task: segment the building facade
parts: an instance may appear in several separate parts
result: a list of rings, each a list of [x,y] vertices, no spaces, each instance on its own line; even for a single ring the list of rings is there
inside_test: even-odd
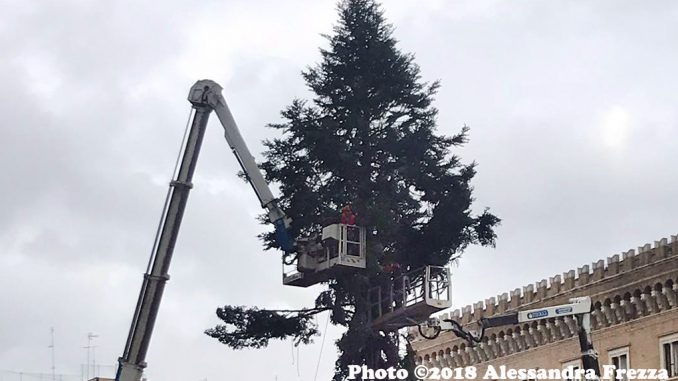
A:
[[[524,310],[567,303],[571,297],[591,296],[593,304],[592,321],[594,346],[598,354],[602,372],[603,365],[613,365],[620,369],[665,369],[669,377],[678,379],[678,235],[625,252],[565,273],[471,305],[444,315],[474,329],[479,318],[519,310]],[[481,377],[490,365],[497,370],[502,364],[511,369],[563,369],[569,367],[580,368],[581,364],[576,319],[567,317],[540,321],[528,324],[488,329],[483,342],[472,347],[449,332],[443,332],[435,340],[427,340],[413,330],[413,346],[417,354],[417,362],[431,368],[456,368],[474,366]]]

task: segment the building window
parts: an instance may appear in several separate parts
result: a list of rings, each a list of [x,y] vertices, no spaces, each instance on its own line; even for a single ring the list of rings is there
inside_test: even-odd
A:
[[[672,334],[674,335],[667,336],[660,338],[660,347],[661,367],[667,371],[669,377],[678,377],[678,334]]]
[[[614,366],[616,370],[628,370],[630,365],[629,350],[628,346],[623,348],[616,349],[614,350],[608,351],[609,363]],[[628,379],[625,371],[621,379],[625,381]]]
[[[567,362],[566,362],[562,364],[562,369],[564,370],[570,368],[573,376],[572,378],[564,378],[564,380],[571,381],[576,381],[581,380],[581,377],[576,377],[578,376],[576,371],[582,368],[581,364],[581,360],[575,360]]]

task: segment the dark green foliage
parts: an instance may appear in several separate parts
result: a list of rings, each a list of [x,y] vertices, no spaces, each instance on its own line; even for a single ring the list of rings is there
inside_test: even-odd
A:
[[[316,312],[315,310],[285,311],[261,310],[256,308],[248,308],[229,306],[217,309],[216,314],[225,324],[206,330],[206,334],[217,339],[231,348],[238,349],[249,347],[258,348],[267,346],[270,339],[285,339],[293,336],[295,345],[302,343],[308,344],[313,336],[318,334],[317,328],[313,321],[313,316]]]
[[[317,297],[315,312],[331,310],[331,322],[349,328],[337,344],[340,354],[336,367],[335,380],[341,380],[350,364],[367,364],[373,367],[399,366],[404,361],[411,366],[412,358],[402,360],[398,353],[398,335],[394,332],[383,333],[370,331],[362,301],[367,286],[377,284],[388,278],[382,272],[382,264],[399,263],[404,271],[429,264],[444,265],[458,257],[469,244],[494,245],[494,229],[500,220],[487,210],[478,215],[472,212],[472,189],[470,182],[475,174],[475,163],[465,164],[450,150],[466,142],[468,129],[465,125],[458,134],[450,137],[435,134],[437,110],[431,104],[440,84],[423,82],[412,55],[400,52],[392,35],[392,27],[386,23],[379,5],[372,0],[343,0],[339,6],[339,21],[329,39],[329,48],[321,50],[322,62],[304,71],[303,77],[315,96],[311,102],[297,99],[282,112],[282,122],[270,126],[282,133],[282,137],[266,142],[265,161],[262,165],[268,180],[280,184],[282,206],[293,219],[292,234],[298,236],[319,231],[323,224],[338,218],[340,207],[350,202],[358,216],[358,224],[368,227],[368,268],[341,276],[329,282],[326,290]],[[282,317],[272,316],[269,331],[251,329],[245,322],[230,335],[219,329],[211,330],[210,334],[233,348],[265,345],[270,338],[295,337],[298,343],[307,341],[315,329],[303,315]],[[247,322],[262,315],[263,310],[238,310],[228,314],[229,319],[235,315]],[[261,236],[268,248],[278,247],[272,233]]]

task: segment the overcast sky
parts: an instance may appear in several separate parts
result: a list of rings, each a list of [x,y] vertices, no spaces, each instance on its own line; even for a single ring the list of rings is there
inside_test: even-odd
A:
[[[55,327],[57,373],[75,375],[65,381],[78,380],[86,358],[87,332],[96,333],[96,363],[111,367],[121,353],[189,108],[185,96],[196,79],[210,78],[219,82],[251,150],[260,158],[261,140],[274,135],[264,124],[279,121],[279,112],[295,97],[309,97],[299,72],[319,59],[318,49],[336,18],[334,1],[89,1],[0,0],[0,84],[2,199],[0,223],[0,380],[19,380],[10,371],[50,373],[49,328]],[[487,206],[503,220],[496,249],[470,248],[453,271],[455,309],[678,232],[675,172],[678,136],[678,3],[670,1],[386,1],[384,8],[402,50],[415,53],[424,78],[443,82],[435,105],[440,109],[439,132],[452,135],[464,124],[471,125],[471,142],[459,152],[466,161],[478,161],[478,175],[474,181],[477,210]],[[295,350],[289,342],[275,343],[266,349],[233,351],[201,333],[218,322],[213,310],[221,304],[238,304],[283,307],[310,305],[318,291],[282,287],[278,253],[265,253],[256,237],[264,228],[254,219],[261,211],[249,186],[236,177],[238,167],[223,139],[221,128],[213,117],[207,133],[150,350],[147,373],[151,380],[314,380],[321,342]],[[327,336],[317,380],[328,380],[334,370],[336,329]],[[112,375],[113,368],[102,367],[101,376]]]

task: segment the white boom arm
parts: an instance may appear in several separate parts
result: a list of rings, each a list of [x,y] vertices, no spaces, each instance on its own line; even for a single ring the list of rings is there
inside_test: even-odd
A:
[[[593,348],[591,332],[591,322],[590,318],[592,302],[589,296],[570,299],[568,304],[559,305],[515,312],[503,315],[489,317],[480,319],[480,332],[474,334],[467,330],[459,323],[451,319],[440,320],[436,318],[431,319],[419,327],[423,337],[430,339],[436,338],[441,331],[452,331],[458,336],[468,341],[471,345],[482,342],[485,329],[489,328],[535,321],[545,319],[569,316],[575,316],[578,323],[578,337],[580,345],[583,369],[587,370],[592,369],[599,378],[600,374],[597,352]],[[433,329],[435,335],[427,336],[421,328]]]
[[[547,318],[578,315],[583,314],[588,314],[591,310],[591,301],[590,297],[570,298],[570,303],[567,304],[518,312],[518,323],[530,322]]]
[[[189,101],[194,102],[202,102],[207,104],[213,108],[224,129],[226,140],[236,157],[255,192],[263,208],[267,210],[270,221],[276,225],[276,229],[278,229],[277,221],[282,224],[285,228],[289,228],[291,221],[277,205],[276,200],[241,135],[234,119],[222,94],[222,87],[215,82],[210,80],[199,80],[191,89],[189,96]],[[278,242],[283,246],[283,242]]]
[[[534,309],[522,311],[496,316],[481,319],[480,324],[482,328],[488,328],[534,321],[550,318],[579,315],[588,315],[591,310],[591,301],[590,297],[570,298],[570,303],[561,305]],[[438,327],[442,330],[448,330],[455,331],[458,327],[458,323],[452,320],[448,319],[440,321],[439,319],[435,318],[425,324],[433,327]]]
[[[270,221],[274,224],[279,245],[287,253],[293,252],[294,246],[287,232],[291,221],[278,206],[263,176],[242,137],[221,93],[222,88],[211,80],[200,80],[191,88],[188,99],[192,104],[195,111],[181,154],[181,160],[174,178],[170,183],[165,205],[149,262],[143,281],[123,354],[120,359],[115,381],[140,381],[146,364],[145,360],[166,281],[169,279],[169,268],[189,192],[192,187],[191,182],[210,113],[215,111],[224,129],[226,139],[254,190],[262,206],[267,210]]]

